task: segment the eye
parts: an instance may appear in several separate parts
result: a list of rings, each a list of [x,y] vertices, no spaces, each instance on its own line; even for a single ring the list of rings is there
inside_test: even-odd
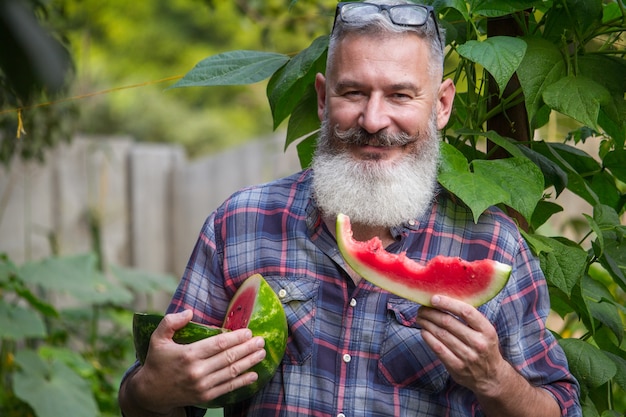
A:
[[[357,90],[348,90],[342,93],[344,94],[341,94],[345,97],[355,97],[362,96],[363,94],[361,91]]]
[[[409,94],[400,92],[397,92],[390,95],[393,100],[400,101],[405,101],[412,100],[413,96]]]

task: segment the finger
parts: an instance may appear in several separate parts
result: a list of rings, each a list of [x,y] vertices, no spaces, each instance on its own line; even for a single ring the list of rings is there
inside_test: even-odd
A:
[[[228,371],[228,376],[232,378],[246,371],[259,362],[265,357],[266,353],[264,346],[264,340],[258,336],[250,340],[223,351],[208,360],[207,363],[211,372],[218,372],[224,370]]]
[[[152,337],[163,339],[172,339],[175,331],[180,329],[186,325],[191,320],[193,316],[193,312],[190,310],[184,310],[184,311],[177,313],[166,314],[157,327],[153,333]]]
[[[441,295],[434,295],[431,300],[433,307],[440,310],[448,312],[457,317],[471,328],[476,330],[481,331],[491,326],[488,320],[476,308],[469,304],[453,298]]]
[[[251,384],[258,380],[258,374],[254,372],[247,372],[235,378],[214,386],[211,386],[207,389],[199,394],[199,399],[198,403],[202,403],[210,401],[230,392]]]
[[[462,341],[467,342],[474,336],[475,331],[471,328],[460,318],[447,311],[424,307],[420,307],[416,321],[418,324],[428,328],[432,332],[436,335],[440,335],[442,340],[446,333],[449,333]]]
[[[251,340],[253,336],[252,332],[249,329],[245,328],[219,334],[199,341],[194,344],[199,354],[198,358],[205,359],[213,357],[234,347],[241,345]],[[248,345],[248,347],[255,346],[253,345]]]
[[[424,328],[422,330],[422,337],[425,342],[437,356],[448,370],[460,369],[464,364],[457,354],[452,351],[449,347],[438,338],[430,331]]]
[[[424,339],[437,355],[453,356],[457,358],[469,358],[473,356],[470,341],[476,332],[468,327],[450,314],[435,310],[432,310],[427,312],[423,312],[415,321],[422,327],[422,334]]]

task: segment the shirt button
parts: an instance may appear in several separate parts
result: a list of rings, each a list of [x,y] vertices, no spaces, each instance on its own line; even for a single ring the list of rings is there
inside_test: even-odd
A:
[[[280,289],[278,293],[278,297],[281,298],[285,298],[287,294],[287,291],[284,289]]]
[[[337,414],[337,417],[346,417],[345,414],[341,413]]]
[[[350,301],[350,305],[351,307],[355,307],[357,304],[357,300],[353,298]]]
[[[410,219],[408,223],[410,224],[408,225],[415,226],[416,222],[414,219]]]
[[[348,354],[344,354],[343,357],[343,361],[347,363],[351,361],[351,356]]]

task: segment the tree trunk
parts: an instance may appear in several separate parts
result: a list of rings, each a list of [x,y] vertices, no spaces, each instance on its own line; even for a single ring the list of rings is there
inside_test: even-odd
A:
[[[487,130],[492,130],[504,137],[508,137],[521,142],[529,142],[531,139],[528,117],[524,102],[522,102],[499,113],[487,120]],[[521,36],[524,34],[513,16],[509,15],[501,17],[489,19],[487,25],[488,36]],[[501,105],[498,86],[493,77],[489,76],[488,87],[488,111],[498,107]],[[520,88],[520,84],[516,72],[505,88],[502,97],[505,98],[509,96]],[[513,217],[518,223],[521,228],[527,231],[529,227],[528,223],[520,214],[509,208],[509,215]],[[505,158],[509,156],[505,149],[499,148],[492,155],[492,159],[496,159]],[[487,150],[491,151],[495,145],[489,141],[487,143]]]

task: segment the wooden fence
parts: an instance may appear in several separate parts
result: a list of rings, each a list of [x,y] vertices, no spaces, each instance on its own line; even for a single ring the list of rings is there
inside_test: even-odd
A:
[[[53,241],[61,254],[84,253],[92,249],[91,219],[96,218],[100,221],[104,254],[107,262],[159,273],[170,273],[178,277],[182,273],[203,221],[227,196],[241,187],[266,181],[293,173],[300,168],[294,148],[283,153],[284,138],[276,135],[197,160],[188,160],[182,148],[175,145],[139,143],[128,137],[77,137],[68,145],[61,146],[49,154],[44,164],[16,162],[9,170],[0,169],[0,252],[6,252],[16,264],[50,255]]]

